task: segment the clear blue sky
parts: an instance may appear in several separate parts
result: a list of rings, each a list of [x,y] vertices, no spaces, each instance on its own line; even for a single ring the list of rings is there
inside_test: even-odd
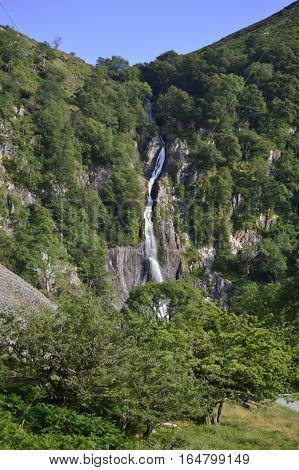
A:
[[[291,0],[0,0],[0,24],[13,25],[12,21],[4,10],[3,5],[23,33],[39,41],[50,41],[57,36],[62,36],[61,49],[67,52],[73,51],[77,55],[93,65],[99,56],[106,57],[113,55],[120,55],[129,60],[131,64],[150,61],[163,52],[172,49],[180,53],[186,53],[211,43],[229,34],[264,18],[280,10],[292,2]]]

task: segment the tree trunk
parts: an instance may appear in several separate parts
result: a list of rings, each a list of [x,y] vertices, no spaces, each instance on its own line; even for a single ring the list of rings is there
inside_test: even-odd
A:
[[[204,424],[208,425],[209,423],[210,425],[210,416],[209,415],[205,415],[204,418]]]
[[[143,438],[145,439],[149,438],[154,428],[154,424],[152,422],[148,422],[147,425],[147,427],[144,433],[143,434]]]
[[[220,424],[221,415],[224,401],[220,401],[219,403],[217,415],[217,424]]]
[[[204,417],[204,422],[206,425],[213,424],[214,424],[214,420],[213,411],[215,406],[214,404],[210,404],[207,409],[207,413]]]

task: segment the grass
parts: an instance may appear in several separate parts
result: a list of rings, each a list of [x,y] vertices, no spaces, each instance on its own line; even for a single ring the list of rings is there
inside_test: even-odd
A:
[[[272,449],[276,450],[281,449],[299,449],[299,414],[291,410],[287,409],[275,404],[265,407],[260,407],[254,411],[250,411],[236,404],[226,403],[223,412],[222,424],[218,426],[197,425],[188,423],[177,423],[179,428],[171,429],[160,428],[156,430],[146,444],[140,443],[141,447],[148,449],[216,449],[223,450],[227,449],[231,450],[238,449]]]

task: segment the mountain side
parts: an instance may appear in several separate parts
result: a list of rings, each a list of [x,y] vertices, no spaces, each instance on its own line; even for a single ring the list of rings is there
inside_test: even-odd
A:
[[[234,41],[240,37],[244,40],[247,37],[252,33],[261,30],[263,34],[271,36],[278,33],[282,36],[290,37],[291,33],[296,33],[296,29],[294,23],[294,16],[298,16],[299,12],[299,5],[297,0],[280,11],[263,20],[260,21],[229,35],[210,45],[190,53],[191,54],[196,53],[200,53],[210,47],[220,46],[229,43],[230,47],[234,47]],[[292,41],[298,43],[298,35],[295,34],[292,38]]]
[[[278,14],[257,29],[183,57],[170,50],[151,63],[131,67],[122,57],[100,58],[94,68],[77,58],[31,40],[8,28],[0,29],[0,263],[0,309],[14,309],[19,299],[30,305],[41,298],[34,287],[60,306],[56,309],[19,309],[17,315],[3,314],[0,323],[0,447],[12,449],[127,449],[148,447],[155,448],[197,447],[200,439],[204,448],[215,448],[214,435],[222,447],[231,446],[284,448],[295,445],[296,429],[292,427],[293,439],[283,433],[274,440],[272,433],[293,418],[276,408],[275,415],[265,412],[265,405],[298,389],[298,274],[296,270],[296,208],[298,189],[298,101],[298,56],[294,40],[298,26],[298,18],[293,13],[283,34],[268,34],[268,24],[281,21]],[[232,439],[227,443],[226,426],[220,426],[223,410]],[[183,429],[168,429],[172,422],[183,423]],[[260,429],[250,426],[255,418],[260,419]],[[245,417],[240,406],[250,408]],[[228,311],[212,300],[219,299]],[[161,429],[150,438],[154,428]],[[269,418],[274,428],[269,432]]]
[[[132,67],[122,58],[99,59],[95,68],[72,55],[51,49],[47,43],[38,43],[8,28],[0,30],[1,87],[0,208],[1,232],[0,262],[46,293],[58,295],[67,285],[90,289],[97,295],[113,298],[114,290],[125,301],[130,290],[142,282],[144,267],[144,213],[146,194],[146,180],[149,176],[159,147],[158,131],[162,134],[167,148],[167,157],[163,172],[155,188],[154,224],[158,237],[159,256],[165,280],[186,279],[212,296],[227,302],[240,286],[280,283],[293,275],[297,250],[295,241],[297,176],[296,163],[298,81],[296,77],[298,28],[298,2],[267,19],[238,32],[208,47],[184,56],[171,51],[163,54],[151,63]]]
[[[110,60],[100,59],[97,67],[92,67],[72,55],[51,49],[47,43],[38,43],[8,28],[0,29],[0,79],[1,85],[0,108],[0,240],[0,259],[3,264],[46,293],[59,295],[66,286],[80,285],[100,296],[113,297],[113,271],[110,276],[107,270],[107,249],[125,245],[137,246],[142,232],[142,214],[145,190],[140,159],[137,149],[138,129],[146,129],[146,115],[142,101],[151,94],[149,86],[142,82],[124,59],[117,57]]]
[[[298,49],[299,3],[295,2],[282,11],[263,21],[237,32],[210,46],[186,55],[179,55],[173,51],[166,52],[150,63],[140,66],[144,78],[153,88],[153,114],[167,143],[168,157],[157,193],[156,221],[160,245],[160,254],[166,275],[176,265],[174,276],[191,280],[198,287],[205,287],[213,298],[221,298],[227,302],[231,296],[263,284],[271,290],[274,284],[282,282],[294,275],[298,248],[295,234],[298,221],[296,214],[298,183]],[[170,247],[173,253],[179,251],[180,262],[171,263],[166,247]]]

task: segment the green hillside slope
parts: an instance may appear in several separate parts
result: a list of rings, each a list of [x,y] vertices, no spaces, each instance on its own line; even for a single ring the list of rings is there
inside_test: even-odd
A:
[[[95,68],[75,57],[30,39],[5,26],[0,29],[0,263],[51,298],[59,308],[32,312],[21,306],[17,314],[7,309],[0,314],[0,447],[5,448],[101,448],[106,449],[187,447],[294,448],[297,429],[291,412],[264,408],[280,395],[298,389],[298,212],[298,1],[280,13],[200,50],[183,56],[169,50],[150,63],[131,66],[122,57],[100,58]],[[164,276],[162,283],[143,282],[144,254],[144,215],[148,174],[162,138],[166,146],[166,161],[154,190],[154,230],[158,240],[158,256]],[[120,305],[110,264],[112,253],[115,277],[127,288],[126,278],[138,272],[127,302]],[[251,415],[232,403],[263,404]],[[180,423],[178,430],[154,430],[169,419]],[[161,306],[166,306],[168,319],[157,319]],[[290,435],[284,430],[292,421]],[[224,419],[220,425],[223,405]]]

